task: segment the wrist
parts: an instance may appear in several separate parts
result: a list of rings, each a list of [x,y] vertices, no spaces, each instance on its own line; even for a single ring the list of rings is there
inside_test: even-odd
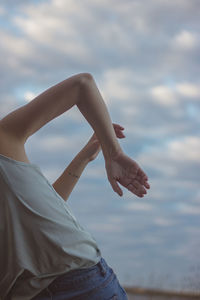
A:
[[[106,151],[103,151],[103,153],[105,161],[108,161],[117,159],[117,158],[123,151],[121,147],[118,147],[114,148],[106,149]]]
[[[76,159],[77,161],[83,164],[87,165],[89,163],[90,159],[90,158],[85,151],[82,150],[77,154]]]
[[[78,178],[79,178],[81,177],[69,171],[66,172],[73,177]]]

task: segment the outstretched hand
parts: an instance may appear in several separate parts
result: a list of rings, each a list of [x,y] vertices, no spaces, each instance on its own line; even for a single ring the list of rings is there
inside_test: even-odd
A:
[[[150,188],[148,181],[148,177],[135,160],[132,159],[128,156],[121,150],[116,156],[105,161],[105,165],[108,179],[113,189],[120,196],[124,195],[121,188],[118,183],[119,183],[126,188],[131,192],[139,197],[142,197],[148,192],[145,190]],[[93,161],[97,156],[101,149],[101,145],[95,133],[94,132],[92,136],[81,152],[86,157],[88,161]],[[120,138],[124,138],[125,136],[122,131],[124,128],[118,124],[112,123],[117,137]]]
[[[107,161],[105,161],[105,165],[108,179],[114,191],[120,195],[120,196],[124,195],[118,183],[119,182],[120,184],[139,197],[143,197],[147,192],[145,188],[149,189],[150,187],[147,176],[145,173],[136,162],[121,151],[114,157],[114,158]]]

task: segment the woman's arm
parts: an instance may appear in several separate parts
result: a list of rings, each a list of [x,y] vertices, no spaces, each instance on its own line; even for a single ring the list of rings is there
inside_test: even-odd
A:
[[[83,171],[89,162],[89,160],[84,154],[84,153],[79,152],[68,166],[59,177],[52,185],[58,194],[66,201],[68,201],[67,200],[78,181]]]
[[[101,146],[97,138],[95,132],[91,137],[87,143],[75,157],[69,165],[52,185],[58,194],[66,201],[67,201],[69,196],[77,183],[83,171],[88,164],[90,162],[94,160],[97,156],[101,149]],[[124,128],[117,124],[113,123],[113,126],[117,137],[120,138],[124,138],[125,136],[122,131]]]
[[[11,135],[18,138],[24,145],[27,139],[50,121],[62,114],[76,105],[85,118],[96,132],[101,144],[104,156],[109,157],[113,154],[118,152],[121,148],[116,138],[109,114],[106,106],[103,100],[92,76],[88,73],[80,73],[69,78],[51,87],[39,95],[30,102],[23,106],[15,110],[0,120],[0,125]]]

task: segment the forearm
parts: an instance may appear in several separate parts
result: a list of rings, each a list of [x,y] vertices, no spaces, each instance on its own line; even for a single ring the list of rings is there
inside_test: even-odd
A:
[[[99,140],[103,152],[104,158],[108,158],[121,150],[120,144],[118,143],[107,108],[92,76],[88,73],[80,73],[69,78],[53,86],[42,93],[30,102],[12,112],[1,120],[1,124],[5,131],[6,132],[15,137],[24,145],[29,137],[50,121],[62,114],[76,105],[85,118],[93,128]]]
[[[105,159],[111,157],[117,153],[122,150],[116,136],[108,110],[102,97],[92,76],[87,77],[89,78],[83,78],[82,83],[80,87],[80,99],[77,105],[78,108],[92,127],[96,134],[101,145],[102,151]]]
[[[61,175],[52,185],[58,194],[66,201],[77,183],[83,171],[87,165],[89,161],[89,160],[82,155],[80,151],[68,166],[63,172]],[[77,175],[75,176],[72,175]]]

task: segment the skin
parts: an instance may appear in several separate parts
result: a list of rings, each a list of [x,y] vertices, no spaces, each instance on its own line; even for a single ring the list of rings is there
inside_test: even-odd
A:
[[[95,160],[101,150],[101,146],[95,133],[93,133],[89,140],[86,144],[74,158],[71,163],[70,163],[59,177],[53,184],[53,186],[57,193],[66,201],[67,201],[70,195],[82,174],[86,166],[90,163]],[[118,124],[113,123],[113,125],[115,132],[116,136],[121,139],[125,137],[125,136],[121,130],[125,130]],[[77,176],[72,176],[71,174],[72,174]],[[70,174],[68,173],[68,172],[72,173]]]
[[[27,140],[30,137],[42,127],[52,120],[76,105],[93,129],[100,144],[104,158],[107,175],[108,180],[113,190],[121,197],[122,193],[119,183],[138,197],[141,197],[148,192],[145,190],[150,188],[147,175],[137,162],[124,153],[117,139],[111,120],[110,116],[105,103],[98,89],[95,81],[92,75],[88,73],[80,73],[68,78],[61,82],[51,87],[39,95],[29,103],[15,110],[0,120],[0,139],[1,143],[0,150],[0,154],[8,156],[16,160],[22,161],[30,163],[24,147]]]

